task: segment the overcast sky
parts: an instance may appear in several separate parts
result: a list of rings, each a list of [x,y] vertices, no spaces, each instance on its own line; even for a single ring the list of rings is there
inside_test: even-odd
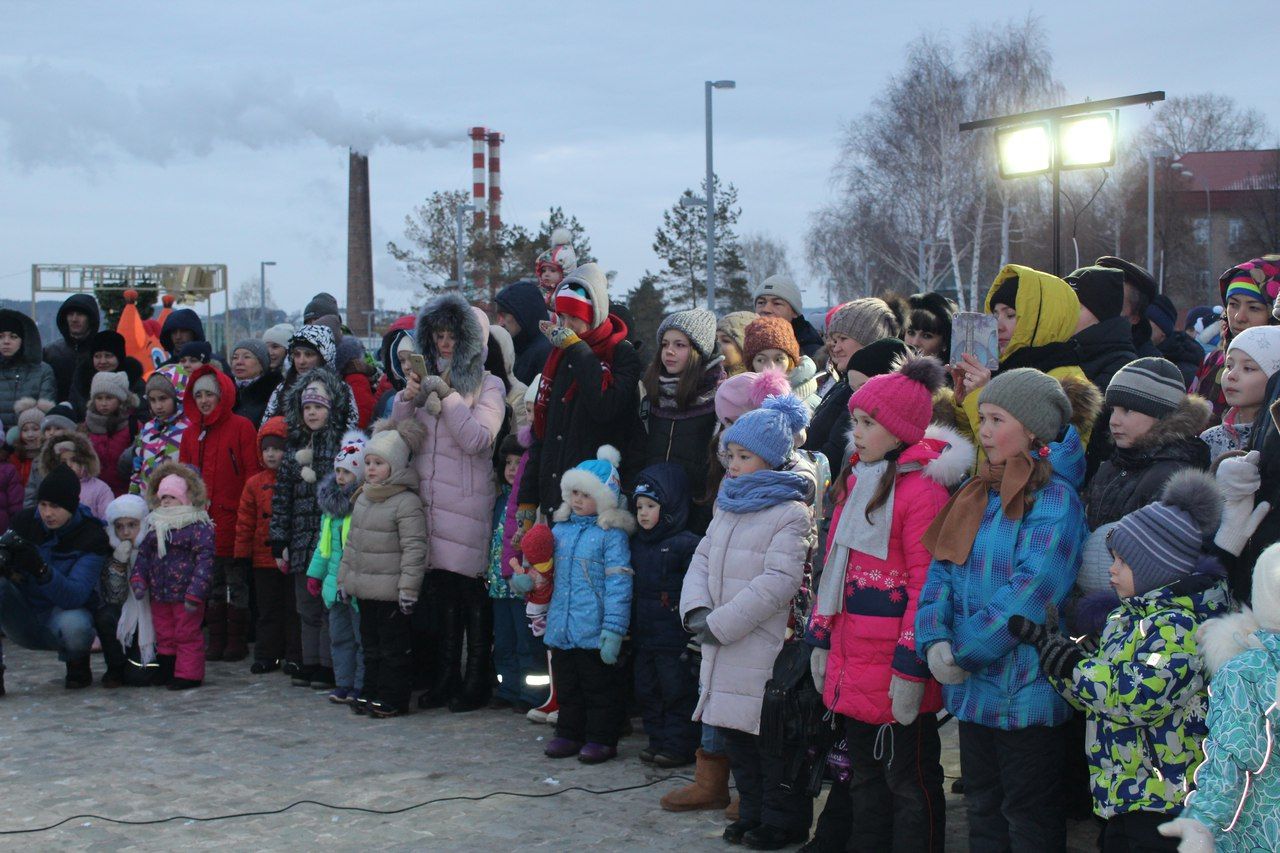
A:
[[[740,188],[741,232],[770,232],[800,258],[809,214],[829,199],[829,176],[841,127],[864,110],[899,66],[906,44],[923,32],[961,37],[971,25],[1036,14],[1049,34],[1059,76],[1073,101],[1164,89],[1171,95],[1215,91],[1262,110],[1280,129],[1280,86],[1265,57],[1280,33],[1273,2],[1192,3],[847,2],[592,2],[453,4],[414,2],[262,2],[77,4],[7,0],[0,8],[0,296],[27,298],[31,263],[227,263],[232,285],[257,276],[260,259],[279,262],[268,274],[278,304],[294,310],[322,288],[345,298],[347,144],[370,146],[376,295],[389,308],[408,305],[416,296],[382,246],[402,237],[404,214],[433,190],[470,187],[470,125],[503,131],[503,219],[534,227],[550,205],[561,205],[587,227],[594,252],[626,291],[659,262],[650,249],[661,212],[704,173],[702,82],[706,79],[735,78],[738,90],[716,93],[716,172]],[[1121,126],[1132,131],[1146,108],[1127,108]]]

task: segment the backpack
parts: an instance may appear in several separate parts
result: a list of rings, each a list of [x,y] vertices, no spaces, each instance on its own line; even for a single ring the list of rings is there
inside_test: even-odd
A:
[[[759,738],[761,752],[786,762],[780,785],[784,788],[816,797],[821,789],[827,754],[834,742],[834,715],[827,711],[810,675],[810,647],[802,642],[792,641],[784,645],[775,662],[771,679],[767,682],[762,703]]]

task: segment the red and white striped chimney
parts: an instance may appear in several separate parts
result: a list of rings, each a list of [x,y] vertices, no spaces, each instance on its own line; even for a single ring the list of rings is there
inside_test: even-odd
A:
[[[485,150],[487,130],[483,127],[476,126],[471,128],[469,134],[473,142],[473,222],[475,227],[480,228],[484,227],[486,219],[485,212],[486,183],[485,156]]]
[[[488,163],[489,185],[488,190],[489,230],[496,236],[501,230],[502,225],[501,218],[500,154],[500,146],[503,137],[499,132],[489,131],[487,135],[488,149]]]

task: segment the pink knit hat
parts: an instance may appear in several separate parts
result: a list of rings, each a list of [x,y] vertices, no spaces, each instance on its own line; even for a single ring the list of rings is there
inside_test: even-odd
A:
[[[184,505],[190,505],[190,500],[187,483],[184,478],[176,474],[170,474],[162,479],[157,488],[157,500],[167,495],[175,497]]]
[[[717,418],[722,424],[731,421],[735,421],[747,412],[759,408],[767,397],[773,395],[784,395],[790,393],[790,385],[785,374],[777,370],[769,370],[761,373],[749,372],[736,375],[722,382],[717,388],[715,398],[715,407]]]
[[[861,386],[850,398],[848,406],[850,412],[860,408],[906,445],[916,444],[923,439],[933,414],[933,393],[942,386],[945,374],[941,363],[933,357],[917,357],[906,360],[895,372],[873,377]]]

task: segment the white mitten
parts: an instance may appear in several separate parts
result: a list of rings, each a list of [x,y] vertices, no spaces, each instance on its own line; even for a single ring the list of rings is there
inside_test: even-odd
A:
[[[1219,464],[1215,476],[1225,501],[1229,502],[1245,498],[1252,498],[1260,487],[1261,481],[1259,465],[1260,461],[1260,452],[1255,450],[1241,456],[1234,456],[1223,459]]]
[[[811,676],[815,687],[818,693],[822,694],[824,690],[825,678],[829,654],[829,650],[816,647],[811,650],[810,662]]]
[[[1179,853],[1214,853],[1215,845],[1213,833],[1208,827],[1198,821],[1186,818],[1179,818],[1158,826],[1158,832],[1165,837],[1181,839],[1178,848]]]
[[[927,652],[927,664],[934,678],[941,683],[947,685],[961,684],[968,676],[968,672],[955,663],[950,642],[943,641],[930,646]]]
[[[924,682],[913,681],[892,675],[889,690],[893,717],[900,724],[906,726],[910,725],[918,718],[921,702],[924,696],[926,686]]]
[[[133,542],[126,540],[121,540],[115,547],[113,551],[113,556],[116,561],[120,563],[128,563],[133,550]]]
[[[1214,539],[1216,545],[1234,556],[1239,556],[1250,538],[1271,510],[1271,505],[1266,501],[1259,503],[1255,508],[1252,504],[1254,498],[1248,497],[1225,501],[1220,525]]]

